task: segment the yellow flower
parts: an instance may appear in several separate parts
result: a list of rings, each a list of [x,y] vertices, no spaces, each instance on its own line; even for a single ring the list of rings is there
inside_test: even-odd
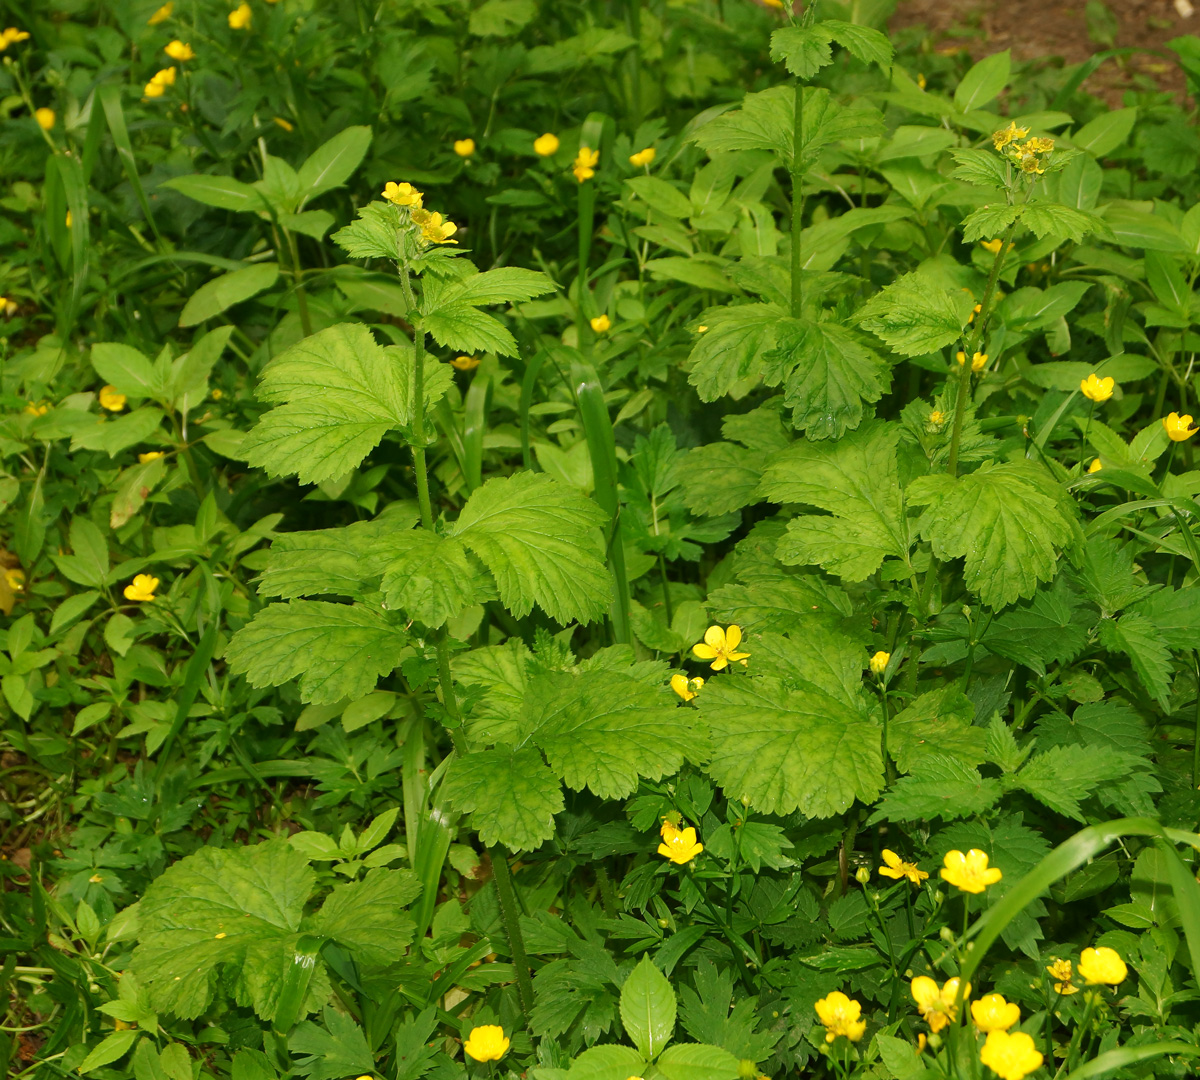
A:
[[[763,0],[764,4],[772,8],[778,9],[782,9],[785,7],[783,0]]]
[[[153,13],[147,21],[148,25],[153,26],[158,25],[170,18],[173,12],[174,5],[173,0],[169,0]]]
[[[450,239],[457,231],[456,224],[448,220],[444,220],[440,212],[423,213],[419,223],[423,238],[431,243],[438,244],[449,243],[457,245],[457,241]]]
[[[971,849],[965,854],[957,850],[949,851],[944,858],[944,866],[939,875],[950,884],[965,892],[980,893],[988,886],[1001,880],[1003,874],[999,868],[988,868],[988,855],[979,849]]]
[[[1198,428],[1191,415],[1186,414],[1182,416],[1172,411],[1162,422],[1169,438],[1173,441],[1180,442],[1190,437]]]
[[[839,1036],[845,1036],[852,1042],[858,1042],[866,1031],[866,1022],[860,1019],[861,1013],[861,1004],[838,990],[815,1002],[815,1010],[821,1023],[826,1029],[825,1041],[830,1044]]]
[[[453,146],[454,152],[461,157],[469,157],[473,155],[476,149],[474,140],[469,138],[454,141]]]
[[[125,587],[124,594],[126,599],[139,602],[149,602],[155,600],[155,591],[160,582],[158,578],[145,574],[137,574],[131,584]]]
[[[993,133],[992,138],[994,147],[998,151],[1003,149],[1011,143],[1025,138],[1029,132],[1029,128],[1018,128],[1013,120],[1006,129],[1002,129]]]
[[[1124,980],[1128,973],[1127,966],[1116,951],[1108,947],[1083,949],[1078,966],[1078,974],[1090,985],[1106,984],[1115,986]]]
[[[145,464],[164,457],[166,452],[158,451],[151,451],[153,452],[139,453],[138,458],[140,464]]]
[[[956,352],[956,360],[959,365],[964,365],[966,361],[966,356],[965,351],[960,350]]]
[[[408,182],[397,183],[388,181],[381,195],[387,200],[398,206],[406,207],[421,208],[423,195]]]
[[[10,568],[5,571],[5,579],[7,584],[11,591],[18,593],[23,592],[25,588],[26,576],[24,572],[18,568]]]
[[[214,401],[220,401],[224,396],[224,392],[219,388],[214,388],[211,393],[211,396]]]
[[[879,868],[879,874],[897,880],[905,877],[913,884],[919,886],[923,880],[928,879],[929,874],[919,869],[916,864],[903,861],[897,854],[888,849],[884,849],[881,853],[883,860],[886,865]]]
[[[243,2],[233,11],[228,14],[228,24],[230,28],[235,30],[246,29],[250,26],[252,18],[252,12],[248,3]]]
[[[930,412],[929,420],[929,424],[938,429],[946,423],[946,415],[940,410],[934,410]]]
[[[973,354],[971,368],[972,372],[976,373],[980,372],[986,368],[988,361],[988,354],[977,351]]]
[[[890,660],[890,653],[882,651],[878,651],[869,659],[869,667],[872,673],[878,676],[883,674]]]
[[[707,332],[709,328],[707,325],[699,325],[696,329],[697,334]]]
[[[166,88],[175,84],[177,69],[173,65],[167,68],[159,70],[144,87],[144,95],[149,98],[154,98],[162,96]]]
[[[1098,457],[1093,460],[1088,469],[1088,474],[1093,474],[1101,470],[1103,466],[1100,458]]]
[[[65,225],[68,229],[72,227],[72,222],[73,220],[71,211],[67,210],[65,217]]]
[[[533,145],[534,150],[539,156],[546,157],[554,155],[558,151],[560,144],[560,140],[555,134],[547,132],[535,139]]]
[[[294,126],[290,121],[285,118],[276,116],[272,119],[274,123],[286,132],[290,133],[290,132],[294,131]]]
[[[711,669],[718,671],[724,669],[730,662],[741,661],[744,665],[749,654],[736,651],[742,639],[741,627],[735,624],[724,630],[718,625],[710,626],[705,633],[703,642],[693,646],[693,654],[699,659],[711,661]]]
[[[1055,959],[1045,970],[1055,980],[1054,989],[1059,995],[1068,996],[1078,992],[1079,988],[1071,984],[1073,973],[1071,961],[1062,959]]]
[[[118,392],[114,386],[108,384],[101,388],[98,397],[101,407],[109,411],[116,412],[122,411],[126,404],[126,396]]]
[[[923,73],[918,73],[917,78],[917,84],[920,90],[926,90],[927,83],[926,79]]]
[[[464,1044],[464,1052],[476,1061],[483,1062],[500,1060],[508,1050],[511,1041],[504,1034],[503,1028],[498,1025],[482,1025],[473,1028]]]
[[[1038,154],[1050,153],[1054,148],[1054,140],[1050,138],[1040,137],[1034,137],[1027,141],[1024,148],[1027,151]]]
[[[956,1003],[960,982],[957,977],[950,978],[940,990],[936,982],[928,976],[918,976],[911,981],[911,992],[921,1015],[929,1025],[932,1032],[936,1033],[957,1019]],[[969,997],[971,986],[967,984],[964,1000]]]
[[[704,850],[703,845],[697,841],[696,829],[690,826],[681,830],[665,821],[661,833],[663,841],[657,848],[657,853],[674,863],[680,865],[690,862]]]
[[[1033,154],[1025,154],[1020,159],[1020,168],[1024,173],[1041,175],[1046,171],[1037,156]]]
[[[635,153],[629,157],[629,162],[634,166],[639,168],[650,165],[655,159],[657,150],[653,147],[648,147]]]
[[[153,80],[145,84],[143,91],[143,96],[148,99],[161,97],[165,92],[165,85],[159,82]]]
[[[478,367],[481,361],[478,357],[465,356],[459,356],[450,361],[451,366],[460,371],[469,371]]]
[[[611,322],[606,313],[589,320],[592,330],[598,334],[607,332],[611,326]]]
[[[683,674],[677,673],[670,678],[670,685],[672,689],[684,702],[694,699],[704,684],[704,679],[700,677],[690,678]]]
[[[27,32],[19,30],[14,27],[10,27],[0,32],[0,52],[5,51],[10,44],[15,44],[27,40],[31,35]]]
[[[981,246],[994,255],[999,253],[1003,245],[1002,239],[997,238],[989,241],[981,241]]]
[[[1085,379],[1080,381],[1080,389],[1084,396],[1096,403],[1101,403],[1111,398],[1115,387],[1115,380],[1111,377],[1100,378],[1093,372]]]
[[[196,54],[188,44],[176,38],[166,45],[164,50],[170,58],[180,62],[184,62],[194,59]]]
[[[48,132],[54,128],[56,123],[56,114],[53,109],[43,107],[35,110],[34,117],[39,126],[43,130]]]
[[[49,411],[49,405],[43,402],[28,402],[24,410],[25,413],[36,417],[44,415]]]
[[[982,997],[971,1004],[971,1012],[977,1027],[983,1032],[1006,1031],[1020,1021],[1020,1007],[1015,1003],[1010,1003],[1001,994],[993,993]]]
[[[595,175],[595,169],[599,160],[599,151],[592,151],[588,146],[581,146],[573,165],[573,172],[578,182],[582,183]]]
[[[1004,1080],[1020,1080],[1041,1066],[1044,1059],[1042,1053],[1036,1050],[1033,1038],[1024,1032],[1010,1033],[996,1030],[989,1033],[985,1045],[980,1054],[980,1061]]]

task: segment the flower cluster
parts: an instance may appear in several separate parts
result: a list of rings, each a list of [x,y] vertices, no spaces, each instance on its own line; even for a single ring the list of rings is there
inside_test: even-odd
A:
[[[409,220],[418,228],[421,238],[428,244],[457,244],[457,240],[451,239],[459,228],[455,223],[444,218],[440,213],[427,210],[423,205],[423,194],[409,183],[388,182],[381,194],[384,199],[408,213]]]
[[[698,840],[696,829],[690,826],[682,829],[664,817],[660,832],[662,841],[657,848],[658,853],[678,865],[689,863],[705,849]]]
[[[1027,138],[1030,129],[1023,127],[1018,127],[1014,121],[1006,128],[994,132],[992,138],[995,149],[1020,168],[1022,172],[1031,175],[1041,175],[1045,170],[1045,156],[1054,149],[1054,139],[1039,137]]]

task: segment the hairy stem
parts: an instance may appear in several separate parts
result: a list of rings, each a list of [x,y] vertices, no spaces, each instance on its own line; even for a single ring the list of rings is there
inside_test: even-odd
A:
[[[801,317],[803,304],[802,265],[802,221],[804,197],[803,192],[803,170],[801,158],[803,131],[804,83],[797,78],[794,98],[795,114],[793,136],[793,153],[791,167],[792,204],[791,211],[791,313],[794,318]]]
[[[521,911],[506,853],[500,845],[491,845],[488,850],[492,863],[502,917],[504,923],[517,980],[518,994],[524,1016],[529,1021],[534,1005],[534,998],[527,954],[519,921]]]

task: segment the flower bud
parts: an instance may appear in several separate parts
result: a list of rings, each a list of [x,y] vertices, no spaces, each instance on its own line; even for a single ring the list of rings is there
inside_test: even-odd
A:
[[[862,885],[866,885],[870,880],[870,871],[864,867],[860,867],[855,873],[855,880]]]

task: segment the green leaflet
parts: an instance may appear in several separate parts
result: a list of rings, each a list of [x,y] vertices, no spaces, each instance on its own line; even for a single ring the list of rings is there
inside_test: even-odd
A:
[[[776,676],[793,686],[813,685],[863,715],[867,715],[868,707],[862,684],[862,674],[867,662],[867,653],[858,642],[818,620],[809,619],[785,635],[768,630],[754,635],[753,648],[754,671],[758,675]]]
[[[862,327],[878,336],[896,352],[904,356],[916,356],[936,351],[959,340],[967,327],[973,301],[967,292],[948,290],[931,276],[915,271],[899,278],[878,293],[853,315],[853,319]]]
[[[753,303],[730,307],[707,309],[701,317],[702,324],[708,326],[708,330],[699,336],[689,357],[691,369],[688,379],[703,401],[712,401],[728,393],[743,380],[758,381],[762,376],[762,356],[775,344],[775,328],[786,315],[783,309],[771,304]]]
[[[876,29],[835,20],[826,20],[807,27],[793,26],[781,28],[773,32],[771,38],[771,59],[777,62],[783,60],[788,71],[802,79],[809,80],[823,67],[832,62],[831,41],[837,41],[859,60],[885,67],[891,63],[893,51],[886,37]]]
[[[310,933],[331,938],[355,953],[359,963],[382,969],[398,961],[412,940],[415,923],[405,908],[417,898],[421,888],[416,875],[409,871],[377,868],[368,871],[364,879],[335,886],[318,913],[304,926]]]
[[[554,834],[553,818],[564,806],[560,781],[546,764],[537,750],[530,748],[515,750],[502,747],[470,754],[455,760],[442,789],[443,796],[455,809],[472,814],[471,824],[486,845],[502,843],[512,851],[533,850]]]
[[[401,609],[427,626],[438,627],[468,606],[493,593],[486,579],[473,565],[461,541],[423,530],[416,530],[402,535],[404,550],[389,561],[380,585],[388,607]]]
[[[478,310],[479,305],[524,301],[552,290],[553,285],[543,273],[512,267],[503,267],[454,279],[442,279],[429,275],[424,278],[421,306],[421,325],[440,345],[466,352],[493,352],[511,357],[517,354],[516,344],[508,330],[495,318]]]
[[[950,820],[981,814],[992,806],[1001,795],[1000,780],[982,778],[978,770],[953,757],[934,753],[925,754],[910,774],[900,778],[880,800],[868,824],[884,820],[901,822],[933,819],[939,817]]]
[[[295,1068],[311,1080],[338,1080],[353,1075],[373,1074],[376,1066],[374,1056],[364,1034],[352,1017],[339,1012],[331,1006],[326,1006],[323,1012],[324,1027],[310,1021],[298,1025],[288,1040],[288,1048],[293,1054],[300,1055]]]
[[[953,684],[923,693],[913,703],[890,719],[888,730],[888,751],[901,772],[911,772],[928,752],[935,751],[969,766],[978,765],[986,759],[986,729],[972,725],[975,705]]]
[[[412,417],[412,349],[378,344],[366,325],[339,323],[287,349],[265,367],[258,396],[275,405],[248,434],[241,448],[250,463],[274,476],[296,474],[302,483],[316,483],[343,475],[359,465],[389,430],[406,428]],[[426,356],[424,385],[427,410],[442,397],[452,382],[449,368]]]

